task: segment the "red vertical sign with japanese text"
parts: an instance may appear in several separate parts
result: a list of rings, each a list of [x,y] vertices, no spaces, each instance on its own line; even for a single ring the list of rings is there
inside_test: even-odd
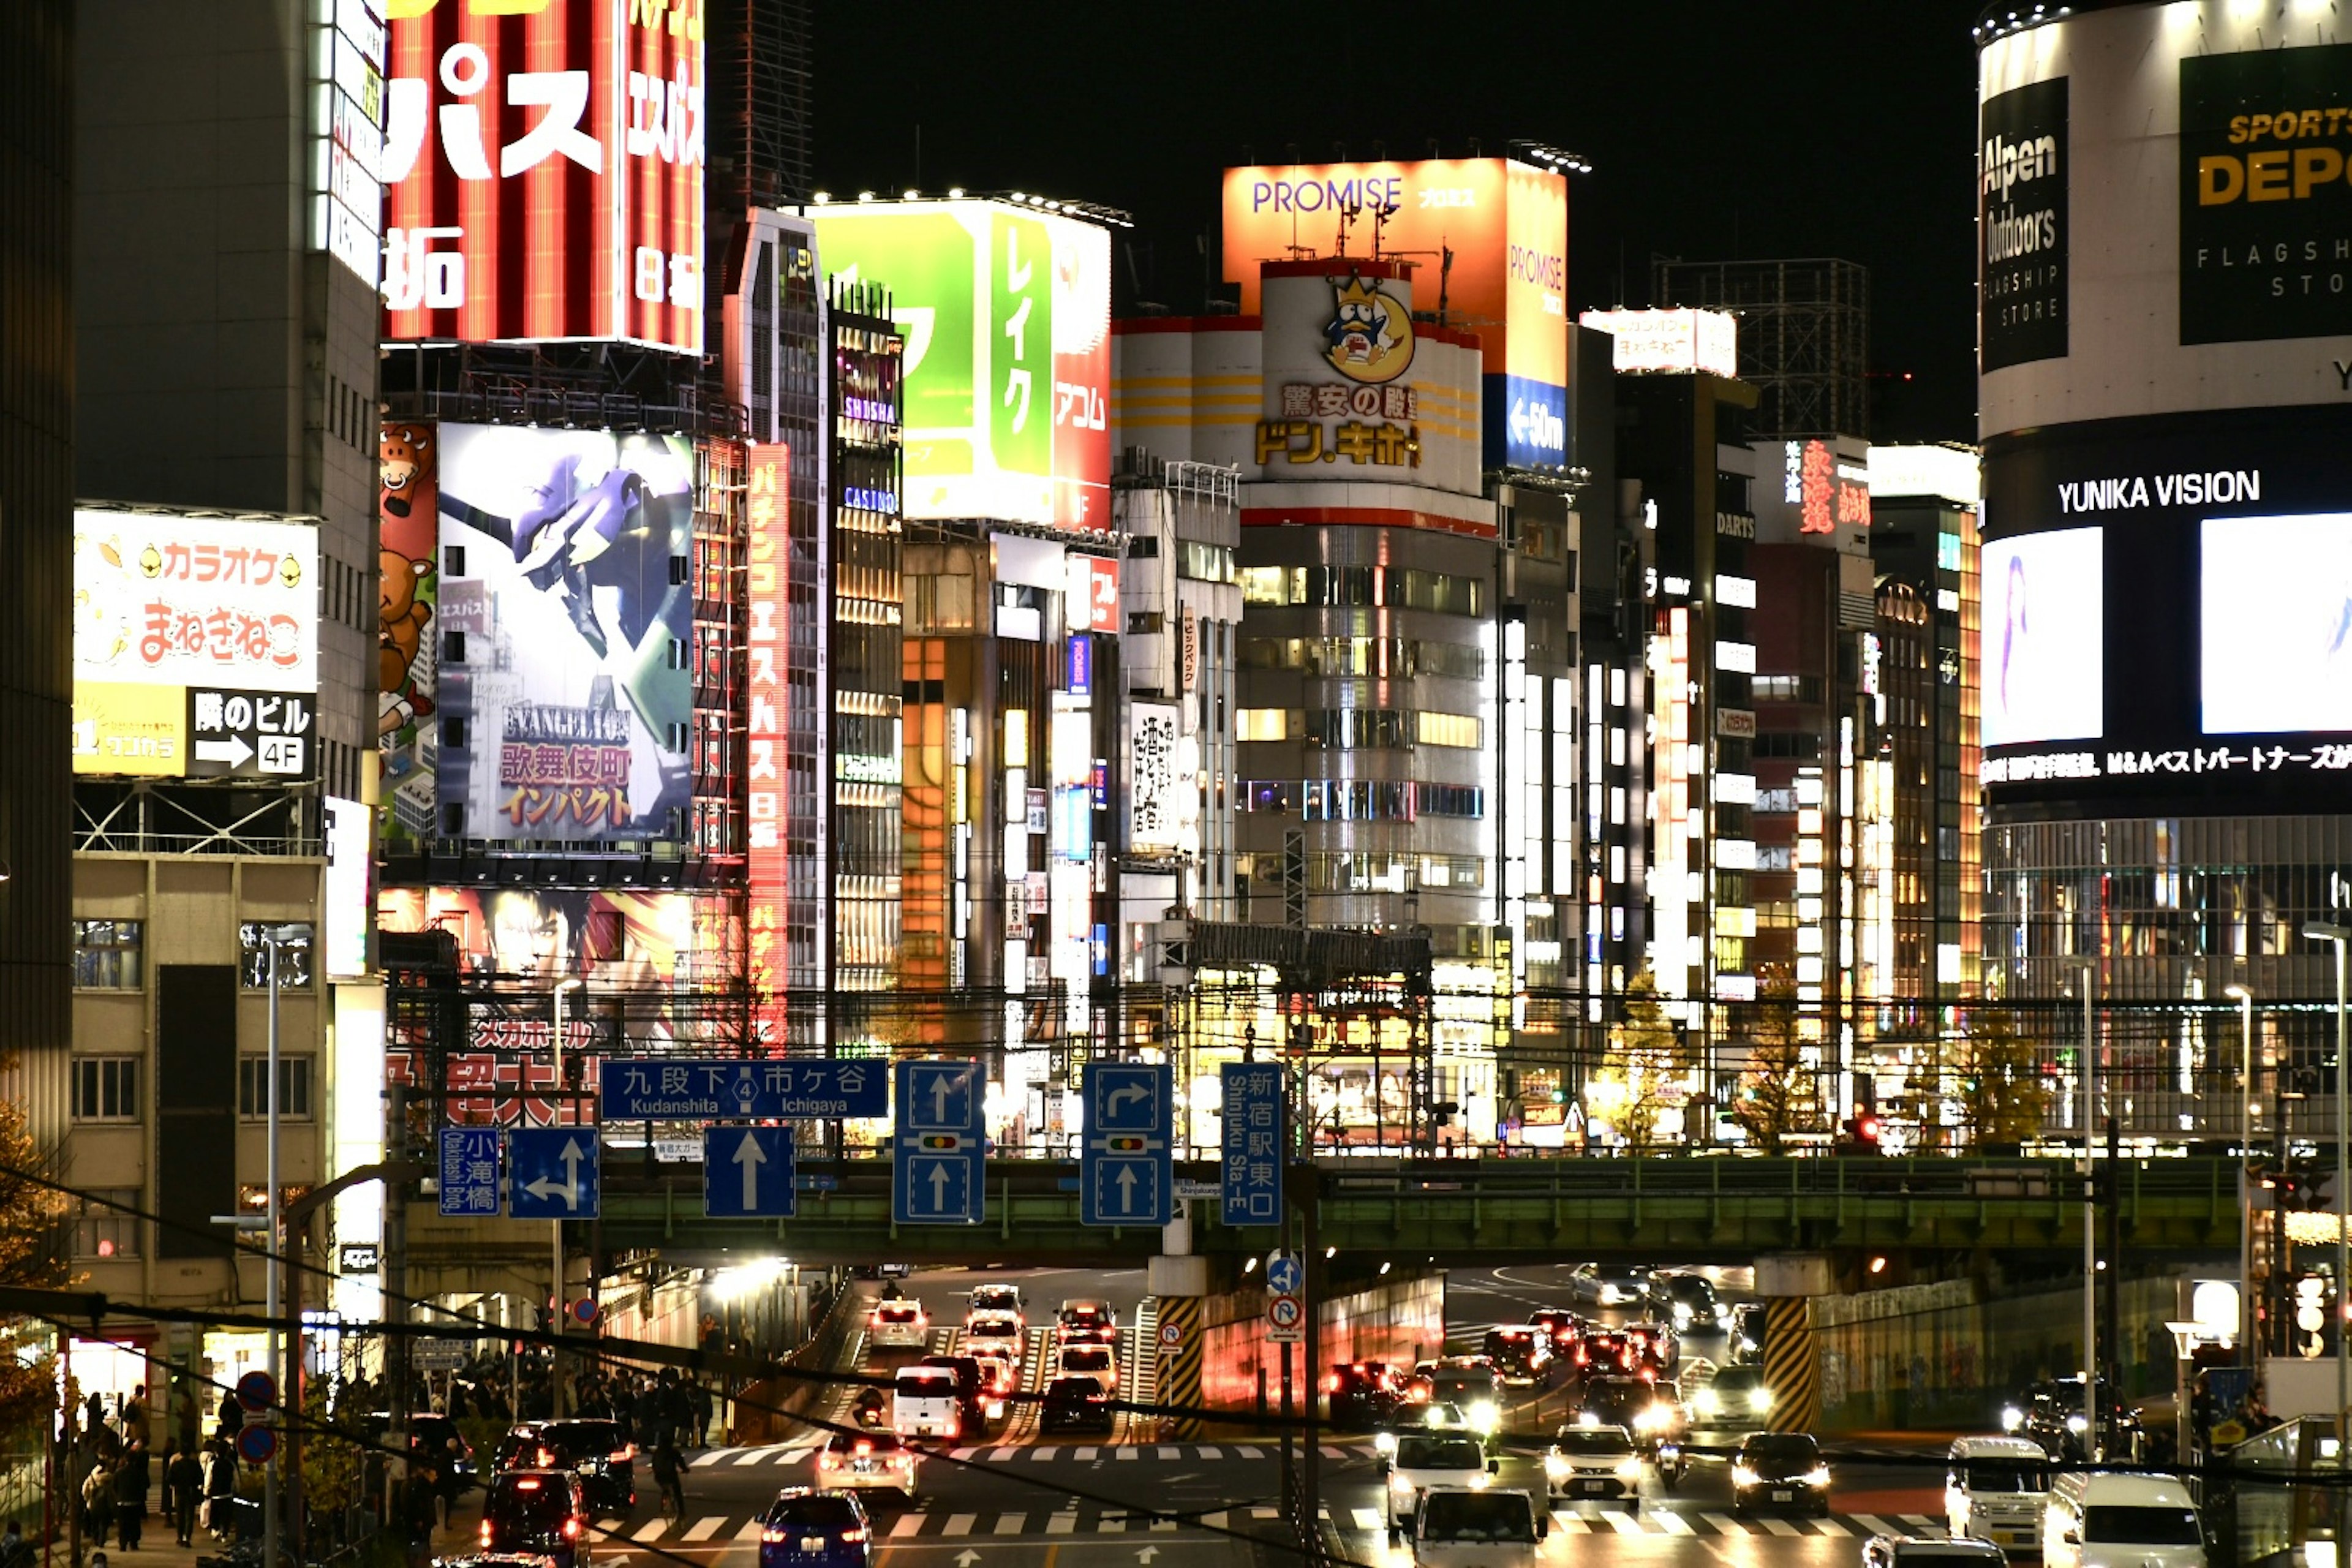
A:
[[[779,1051],[783,1046],[786,974],[782,902],[788,888],[784,825],[787,592],[784,584],[790,456],[785,443],[751,443],[747,461],[746,698],[747,959],[753,1002],[753,1038]]]

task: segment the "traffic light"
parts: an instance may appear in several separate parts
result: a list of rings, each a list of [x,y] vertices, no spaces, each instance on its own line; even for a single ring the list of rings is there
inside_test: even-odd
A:
[[[1860,1155],[1875,1155],[1881,1153],[1881,1125],[1875,1115],[1865,1110],[1849,1119],[1842,1125],[1844,1135],[1845,1152]]]
[[[1436,1102],[1432,1108],[1433,1125],[1443,1126],[1449,1124],[1461,1111],[1462,1108],[1458,1101],[1446,1100]]]

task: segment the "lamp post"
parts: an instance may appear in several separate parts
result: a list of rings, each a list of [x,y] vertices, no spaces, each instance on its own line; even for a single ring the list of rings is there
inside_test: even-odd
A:
[[[281,947],[289,941],[309,941],[310,928],[297,924],[261,925],[257,932],[266,954],[268,1005],[265,1107],[266,1127],[265,1314],[269,1322],[267,1356],[270,1375],[278,1384],[280,1407],[299,1409],[292,1364],[284,1357],[287,1342],[278,1321],[281,1307],[281,1275],[283,1250],[280,1165],[280,1039]],[[279,1462],[274,1448],[265,1471],[263,1562],[274,1565],[278,1562],[280,1529]],[[301,1340],[298,1324],[292,1342],[293,1362],[299,1363]]]
[[[556,1096],[552,1100],[560,1125],[564,1082],[563,1072],[567,994],[584,986],[584,981],[576,975],[558,981],[552,990],[552,1055]],[[563,1222],[559,1218],[551,1220],[551,1331],[560,1337],[564,1331],[565,1305],[562,1299],[564,1270]],[[560,1352],[551,1351],[551,1415],[559,1420],[564,1414],[564,1396]]]
[[[2084,1016],[2081,1061],[2084,1197],[2083,1205],[2084,1290],[2083,1308],[2084,1385],[2084,1455],[2095,1463],[2101,1456],[2096,1383],[2098,1364],[2096,1326],[2096,1199],[2094,1158],[2094,1126],[2096,1118],[2095,1086],[2095,1040],[2093,992],[2096,961],[2085,957],[2069,960],[2066,966],[2080,973]]]
[[[2241,1144],[2241,1193],[2239,1205],[2241,1230],[2239,1352],[2249,1368],[2257,1367],[2258,1358],[2253,1345],[2254,1323],[2252,1235],[2252,1218],[2247,1181],[2242,1173],[2249,1169],[2252,1154],[2252,1129],[2256,1100],[2254,1068],[2252,995],[2247,986],[2233,984],[2225,987],[2224,994],[2239,1002],[2242,1015],[2242,1111]]]
[[[2346,1451],[2346,1415],[2352,1407],[2352,1387],[2347,1387],[2347,1375],[2352,1375],[2352,1359],[2346,1354],[2347,1277],[2352,1275],[2352,1085],[2347,1085],[2347,942],[2352,941],[2352,925],[2312,921],[2303,928],[2305,938],[2334,942],[2336,962],[2336,1191],[2339,1228],[2336,1280],[2336,1428],[2339,1467],[2352,1460]]]

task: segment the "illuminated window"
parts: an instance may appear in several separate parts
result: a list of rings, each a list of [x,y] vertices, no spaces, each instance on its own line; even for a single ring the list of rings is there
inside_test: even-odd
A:
[[[73,1222],[72,1256],[79,1260],[140,1257],[141,1222],[126,1210],[138,1207],[141,1195],[138,1188],[93,1189],[79,1201]]]
[[[1276,708],[1240,709],[1236,714],[1236,739],[1243,742],[1258,741],[1280,741],[1287,738],[1286,710]]]
[[[1280,605],[1289,602],[1288,569],[1273,566],[1254,566],[1240,568],[1239,579],[1244,603]]]
[[[1416,715],[1416,736],[1420,744],[1476,749],[1482,742],[1482,728],[1479,719],[1471,716],[1423,711]]]
[[[139,989],[142,984],[143,921],[133,921],[78,920],[73,922],[74,953],[74,987],[83,989]]]
[[[312,984],[313,926],[308,922],[265,923],[246,921],[240,925],[240,984],[248,989],[267,989],[270,983],[270,944],[266,934],[277,931],[278,984],[281,990],[310,988]]]

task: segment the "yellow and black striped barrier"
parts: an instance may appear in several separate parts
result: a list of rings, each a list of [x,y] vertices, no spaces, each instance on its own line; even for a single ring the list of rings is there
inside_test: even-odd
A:
[[[1202,1330],[1202,1299],[1164,1296],[1158,1301],[1156,1362],[1158,1373],[1153,1401],[1160,1405],[1178,1405],[1196,1413],[1201,1405],[1203,1341]],[[1199,1437],[1202,1428],[1198,1414],[1161,1417],[1159,1428],[1162,1440]]]
[[[1765,1380],[1771,1394],[1773,1430],[1808,1433],[1817,1424],[1820,1413],[1820,1395],[1814,1337],[1809,1320],[1807,1300],[1801,1298],[1770,1298],[1766,1302],[1766,1330],[1764,1350]]]

